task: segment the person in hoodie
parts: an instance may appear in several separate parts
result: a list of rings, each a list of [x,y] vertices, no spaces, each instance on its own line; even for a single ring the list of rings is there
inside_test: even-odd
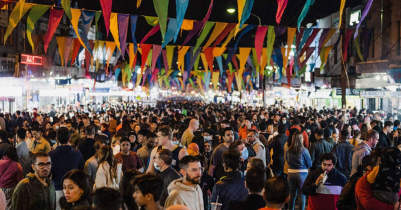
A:
[[[29,210],[33,209],[48,210],[56,210],[56,195],[54,186],[49,177],[52,166],[52,161],[50,157],[47,153],[41,152],[36,152],[32,158],[32,164],[31,166],[35,173],[28,173],[25,178],[19,182],[15,189],[13,193],[12,202],[12,210]]]
[[[165,208],[175,205],[180,204],[184,205],[188,207],[192,210],[204,210],[203,196],[202,191],[199,185],[201,180],[201,176],[204,170],[201,166],[199,159],[193,156],[188,155],[182,158],[179,163],[180,167],[180,172],[184,177],[174,180],[168,187],[168,191],[169,195],[165,202]]]
[[[80,151],[68,145],[70,138],[70,133],[66,127],[60,127],[57,133],[57,139],[59,143],[55,150],[50,151],[49,155],[52,161],[52,167],[51,169],[52,179],[56,192],[57,205],[57,209],[60,209],[59,199],[63,197],[63,186],[62,179],[65,174],[69,171],[75,169],[83,170],[85,162],[84,161],[82,155]]]
[[[239,171],[241,158],[241,153],[237,150],[232,149],[227,151],[223,155],[223,164],[225,172],[225,176],[224,176],[217,182],[213,188],[211,202],[214,203],[222,203],[222,210],[229,210],[229,203],[233,201],[242,201],[246,199],[249,193],[247,188],[245,186],[245,178],[242,172]]]
[[[337,157],[332,153],[325,153],[320,156],[321,167],[309,173],[302,187],[302,191],[304,195],[309,196],[308,205],[308,210],[318,210],[322,209],[329,210],[337,210],[336,203],[338,199],[342,189],[347,182],[347,178],[334,167],[337,162]]]

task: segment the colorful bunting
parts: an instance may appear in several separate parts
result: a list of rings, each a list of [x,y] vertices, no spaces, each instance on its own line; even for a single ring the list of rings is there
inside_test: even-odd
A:
[[[234,23],[228,23],[224,29],[218,36],[215,41],[213,45],[213,47],[216,47],[235,27],[237,25]]]
[[[195,35],[201,30],[203,26],[203,22],[199,21],[197,21],[194,23],[193,30],[190,31],[184,41],[182,45],[183,46]]]
[[[105,42],[106,44],[106,58],[107,62],[106,69],[106,73],[108,76],[108,68],[110,60],[116,47],[116,43],[114,42],[107,41]]]
[[[126,44],[127,35],[129,18],[128,14],[118,14],[118,21],[119,37],[120,47],[123,59],[124,59],[125,54]]]
[[[79,34],[78,29],[79,20],[81,15],[81,10],[77,9],[71,8],[72,19],[71,20],[71,24],[74,30],[78,40],[80,41],[82,46],[84,46],[92,55],[92,50],[89,49],[91,49],[89,45],[88,46],[88,42],[86,43],[82,40]],[[84,33],[83,39],[85,37],[86,37]],[[82,29],[84,29],[83,27]]]
[[[32,40],[32,32],[34,28],[36,23],[40,18],[50,7],[51,6],[46,5],[42,5],[36,4],[38,5],[33,6],[28,15],[27,22],[27,36],[28,40],[31,45],[33,50],[35,49],[34,44]]]
[[[66,44],[65,39],[67,37],[56,37],[57,42],[58,46],[61,63],[61,66],[64,66],[64,61],[65,45]]]
[[[134,67],[135,62],[136,58],[135,48],[133,43],[129,43],[129,65],[131,68]]]
[[[162,42],[164,42],[165,34],[166,32],[167,22],[168,8],[169,0],[153,0],[154,6],[156,13],[159,18],[159,24],[162,37]]]
[[[110,32],[111,32],[117,47],[121,52],[120,42],[119,39],[120,35],[119,37],[118,19],[117,13],[111,13],[110,18]]]
[[[267,26],[259,26],[256,32],[255,39],[255,47],[256,55],[258,62],[261,62],[261,58],[263,45],[263,42],[267,32],[268,28]]]
[[[144,15],[145,19],[149,25],[154,26],[158,25],[159,21],[159,18],[157,17],[149,16],[145,16]]]
[[[160,25],[157,25],[153,27],[145,36],[141,41],[140,44],[140,48],[141,46],[149,37],[153,35],[160,30]]]
[[[132,39],[134,46],[134,53],[136,54],[138,46],[137,45],[137,41],[135,35],[137,22],[138,16],[136,15],[130,15],[130,19],[131,31]]]
[[[177,58],[178,66],[177,64],[179,71],[180,69],[181,73],[183,73],[184,67],[184,57],[190,47],[191,46],[183,46],[178,52],[178,60]]]
[[[71,51],[72,45],[74,39],[69,37],[68,37],[66,38],[65,39],[65,44],[64,59],[64,66],[68,66],[67,65]]]
[[[157,59],[159,56],[161,52],[162,48],[162,46],[160,45],[153,45],[152,59],[151,72],[153,74],[155,67]]]
[[[44,48],[45,52],[47,52],[48,46],[59,24],[64,13],[64,11],[62,10],[51,9],[50,12],[50,14],[48,26],[46,36],[44,42]]]
[[[185,14],[188,6],[189,0],[176,0],[176,9],[177,13],[176,16],[177,24],[177,29],[174,36],[174,43],[176,42],[177,38],[179,32],[184,19]]]
[[[166,51],[167,57],[166,55],[168,65],[168,69],[166,70],[170,70],[172,69],[171,65],[172,67],[172,62],[174,50],[175,46],[168,46],[166,47]]]
[[[300,15],[298,18],[297,25],[298,31],[301,26],[301,24],[303,20],[307,14],[309,10],[311,5],[313,5],[315,0],[306,0],[306,2]]]
[[[278,6],[278,7],[276,15],[276,21],[278,25],[280,24],[282,16],[286,7],[288,3],[288,0],[277,0]]]
[[[202,22],[202,26],[201,29],[203,29],[211,14],[212,9],[214,1],[215,0],[211,0],[211,2],[209,6],[208,11],[205,17]]]
[[[349,42],[351,38],[353,30],[354,29],[346,29],[345,34],[344,46],[342,46],[343,50],[343,59],[345,63],[347,61],[348,53],[348,48]]]
[[[173,18],[170,18],[168,24],[167,31],[165,37],[165,42],[161,45],[163,45],[163,48],[170,42],[172,41],[178,28],[178,32],[179,30],[179,29],[177,25],[177,20]]]
[[[200,47],[200,46],[203,42],[206,37],[211,29],[214,25],[216,23],[212,22],[207,22],[205,25],[205,26],[201,34],[198,39],[193,53],[195,53],[196,49]]]
[[[325,64],[327,60],[328,56],[330,52],[333,47],[334,46],[326,46],[328,47],[323,47],[320,54],[320,58],[321,62],[320,71],[322,71],[324,66],[325,66]]]
[[[33,7],[33,4],[28,3],[24,4],[21,4],[21,2],[17,2],[16,5],[11,13],[9,20],[7,29],[4,36],[4,45],[7,40],[8,36],[10,35],[13,30],[17,25],[20,20],[25,14],[25,13]]]
[[[356,30],[354,36],[354,38],[355,40],[358,35],[358,31],[360,26],[364,20],[368,13],[372,5],[373,1],[374,0],[368,0],[367,4],[363,12],[362,11],[361,19],[359,21],[358,25],[356,26]]]
[[[220,76],[219,72],[212,72],[212,82],[214,90],[217,91],[218,89],[219,76]]]
[[[203,49],[205,49],[210,46],[220,33],[224,30],[227,25],[227,23],[223,23],[217,22],[212,33],[209,38],[207,42],[204,46]]]
[[[81,44],[78,39],[74,39],[73,49],[72,56],[71,64],[73,64],[75,60],[78,55],[79,52],[81,48]]]
[[[342,20],[342,16],[346,1],[347,0],[341,0],[339,15],[339,24],[338,28],[340,29],[341,28]]]
[[[181,26],[181,30],[185,30],[188,31],[193,30],[194,26],[194,22],[196,21],[192,20],[188,20],[184,19]]]
[[[61,4],[64,10],[67,17],[71,20],[72,18],[71,10],[70,9],[70,0],[61,0]]]
[[[112,0],[100,0],[100,3],[102,8],[102,12],[104,19],[106,29],[107,37],[108,37],[110,25],[110,18],[112,7]]]
[[[242,28],[244,23],[245,23],[245,22],[249,17],[250,16],[254,1],[255,0],[246,0],[245,4],[243,8],[242,14],[239,22],[240,23],[239,28]],[[241,1],[243,0],[239,0],[237,1]]]
[[[268,27],[267,38],[267,59],[266,63],[269,64],[270,64],[271,57],[273,49],[275,38],[275,28],[274,26],[270,26]]]

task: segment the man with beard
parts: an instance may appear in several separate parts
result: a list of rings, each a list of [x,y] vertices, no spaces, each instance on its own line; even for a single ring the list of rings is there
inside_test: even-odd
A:
[[[241,155],[240,151],[236,149],[232,149],[225,152],[223,156],[225,175],[215,185],[212,192],[211,202],[222,203],[222,207],[221,210],[228,210],[230,202],[235,201],[241,201],[245,200],[249,193],[247,188],[245,186],[245,178],[242,172],[239,171],[240,167]]]
[[[48,177],[49,177],[50,172],[52,164],[50,156],[46,153],[42,152],[38,152],[34,154],[32,160],[32,164],[31,166],[35,173],[28,173],[25,178],[19,182],[14,191],[12,199],[12,209],[19,210],[39,209],[44,210],[52,210],[56,209],[56,196],[55,189],[53,184]]]
[[[173,205],[181,204],[186,206],[193,210],[204,210],[203,196],[202,191],[199,185],[204,168],[201,167],[200,160],[193,156],[185,156],[179,161],[181,175],[182,173],[184,177],[173,181],[168,187],[169,196],[166,200],[165,205],[165,209]]]
[[[209,175],[215,178],[215,180],[220,180],[220,178],[224,175],[223,160],[223,156],[224,152],[228,151],[228,149],[233,141],[234,141],[234,136],[233,129],[229,127],[225,128],[223,132],[224,136],[223,137],[224,143],[222,143],[215,148],[212,154],[209,170]]]
[[[347,182],[347,178],[334,167],[337,162],[337,157],[332,153],[323,153],[320,158],[321,163],[321,167],[309,173],[302,187],[302,193],[307,196],[309,196],[308,205],[308,209],[313,210],[323,209],[332,210],[336,210],[336,203],[343,188]]]
[[[69,121],[67,123],[67,128],[70,134],[70,141],[69,141],[72,146],[75,146],[77,143],[79,138],[79,134],[76,132],[75,132],[77,125],[76,123],[71,123],[73,122]]]
[[[123,161],[122,165],[122,169],[123,173],[131,169],[137,170],[141,172],[145,171],[144,170],[143,165],[137,153],[130,151],[131,144],[129,138],[125,137],[124,137],[120,139],[121,145],[121,152],[117,153],[114,157],[118,160],[122,160]]]
[[[146,143],[143,147],[140,148],[137,152],[145,168],[146,171],[148,167],[148,163],[150,155],[153,149],[156,145],[155,141],[156,143],[157,136],[155,133],[152,132],[148,133],[145,141],[143,142]]]

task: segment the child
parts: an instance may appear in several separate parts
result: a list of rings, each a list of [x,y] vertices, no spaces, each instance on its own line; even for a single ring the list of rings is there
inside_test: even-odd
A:
[[[390,204],[395,204],[399,200],[398,193],[400,189],[401,169],[400,170],[401,162],[401,151],[397,148],[384,148],[383,151],[381,159],[381,164],[375,167],[374,168],[371,173],[369,173],[367,178],[369,183],[371,183],[374,191],[375,198],[385,203]]]

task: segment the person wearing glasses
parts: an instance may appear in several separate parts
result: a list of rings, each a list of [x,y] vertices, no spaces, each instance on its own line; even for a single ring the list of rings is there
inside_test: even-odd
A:
[[[261,141],[259,139],[259,134],[258,132],[254,130],[250,130],[247,135],[248,141],[248,143],[252,145],[252,147],[256,153],[256,155],[255,157],[262,159],[265,165],[266,165],[266,152],[265,147]]]
[[[35,173],[28,173],[25,178],[19,182],[14,191],[12,199],[12,210],[27,210],[31,209],[52,210],[56,209],[56,195],[54,186],[50,179],[48,178],[51,170],[52,164],[50,156],[46,153],[42,152],[36,152],[32,158],[32,162],[31,166]]]
[[[182,158],[179,163],[180,167],[180,173],[183,174],[183,178],[175,179],[168,187],[169,195],[165,203],[165,208],[175,205],[179,204],[184,205],[193,210],[204,210],[204,205],[202,191],[199,185],[201,181],[201,177],[204,170],[201,166],[200,160],[193,156],[188,155]]]

